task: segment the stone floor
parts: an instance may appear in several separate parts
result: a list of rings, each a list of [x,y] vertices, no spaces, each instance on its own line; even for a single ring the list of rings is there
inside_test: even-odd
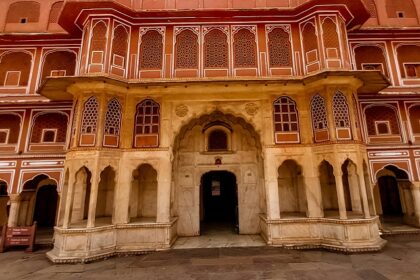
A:
[[[319,250],[299,251],[270,247],[214,248],[194,249],[179,249],[159,252],[137,256],[122,256],[87,264],[61,265],[53,265],[45,258],[45,251],[40,251],[30,254],[19,251],[13,251],[0,254],[0,280],[19,279],[52,279],[56,280],[65,279],[145,279],[149,280],[164,279],[180,279],[184,280],[195,279],[211,280],[236,279],[246,280],[251,279],[319,279],[326,280],[330,279],[351,280],[420,279],[420,235],[414,235],[388,237],[389,242],[382,252],[365,254],[345,255]]]
[[[200,228],[201,230],[201,236],[191,237],[179,237],[172,248],[177,249],[206,248],[240,247],[246,247],[265,246],[265,242],[260,235],[240,235],[235,232],[235,227],[227,223],[218,223],[210,223],[202,224]]]

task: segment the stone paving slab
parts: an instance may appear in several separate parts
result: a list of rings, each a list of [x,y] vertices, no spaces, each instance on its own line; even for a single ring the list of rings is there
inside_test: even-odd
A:
[[[420,243],[419,238],[406,236],[402,238],[392,237],[383,252],[348,255],[319,250],[305,250],[299,251],[273,247],[182,249],[157,252],[146,255],[117,257],[87,264],[55,265],[49,262],[45,256],[45,250],[29,254],[22,251],[13,251],[0,254],[0,280],[19,279],[37,280],[42,279],[86,279],[117,280],[136,279],[159,280],[213,280],[236,279],[240,280],[255,279],[288,279],[307,280],[318,279],[327,280],[331,279],[338,280],[420,280]]]

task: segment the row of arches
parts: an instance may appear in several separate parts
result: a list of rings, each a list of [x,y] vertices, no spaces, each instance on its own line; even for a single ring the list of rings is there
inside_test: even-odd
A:
[[[40,18],[40,14],[41,6],[40,2],[34,1],[17,1],[10,4],[7,13],[6,19],[6,23],[20,23],[22,24],[39,22]],[[60,12],[63,5],[65,1],[58,1],[51,4],[48,23],[57,23]]]
[[[355,66],[358,70],[373,70],[380,71],[389,78],[391,78],[391,71],[389,57],[391,57],[388,52],[388,50],[384,44],[379,43],[377,44],[359,44],[353,47]],[[397,44],[394,50],[396,57],[399,76],[403,79],[415,79],[420,78],[420,70],[418,67],[420,63],[420,46],[417,44]]]
[[[17,50],[9,50],[11,51],[6,51],[0,54],[0,86],[13,87],[25,87],[29,85],[31,75],[36,72],[33,68],[34,55],[31,51]],[[39,84],[47,77],[52,76],[73,76],[76,74],[77,54],[75,51],[69,50],[52,50],[44,53],[39,76]]]
[[[36,72],[33,68],[33,53],[29,51],[19,50],[4,51],[0,56],[0,82],[2,86],[11,87],[27,87],[32,73]],[[44,53],[39,76],[39,84],[48,76],[74,76],[77,72],[77,53],[73,50],[51,50]],[[390,79],[391,71],[385,46],[377,45],[358,45],[353,49],[355,66],[358,70],[379,70]],[[291,43],[288,39],[290,35],[281,27],[271,29],[268,34],[269,62],[272,68],[284,68],[293,69],[293,65],[291,53]],[[163,60],[163,35],[154,29],[144,33],[144,40],[140,42],[141,57],[139,71],[162,70]],[[395,48],[396,56],[398,63],[398,70],[402,79],[415,79],[420,78],[420,46],[403,44]],[[214,33],[226,34],[219,29],[214,29],[208,32],[206,36],[214,36],[212,40],[204,41],[204,67],[210,69],[229,69],[229,52],[223,53],[224,45],[218,34],[212,35]],[[180,69],[198,69],[199,46],[190,46],[190,38],[194,33],[190,30],[184,30],[179,35],[180,37],[176,46],[176,67]],[[124,42],[128,42],[128,33],[126,39],[114,37],[112,71],[116,74],[124,76],[126,72],[127,60],[127,46],[123,46]],[[100,34],[93,45],[88,72],[102,72],[105,59],[102,49],[105,45],[104,35]],[[234,62],[235,67],[257,67],[256,53],[251,50],[241,50],[238,46],[236,58]],[[236,45],[253,46],[244,39],[238,40],[242,43]],[[308,47],[308,54],[318,50],[316,46]],[[242,53],[256,54],[241,62],[244,58]],[[312,59],[312,55],[308,55],[308,63],[313,63]],[[241,34],[240,32],[250,32],[248,28],[235,34]],[[315,40],[310,40],[307,44],[314,44]],[[186,32],[191,33],[190,35],[180,36]],[[117,30],[119,35],[125,34]],[[331,59],[334,60],[335,55],[331,55]],[[257,44],[254,39],[252,44]]]
[[[59,201],[57,182],[45,174],[41,174],[25,182],[20,193],[18,194],[10,194],[6,182],[0,180],[0,226],[7,224],[10,226],[28,226],[36,222],[41,229],[46,228],[52,228],[56,223],[56,217]],[[18,207],[12,210],[12,203],[17,203]]]
[[[47,111],[34,114],[32,119],[29,139],[28,144],[46,144],[59,143],[63,145],[66,143],[67,137],[67,129],[69,121],[69,116],[67,113],[58,111]],[[0,145],[14,145],[18,143],[22,127],[23,119],[22,114],[10,112],[4,113],[0,112]]]
[[[67,172],[63,190],[64,204],[69,210],[61,209],[58,224],[67,227],[88,227],[113,224],[113,219],[116,207],[115,201],[117,194],[117,179],[118,177],[114,168],[110,166],[103,169],[100,173],[98,182],[93,182],[92,173],[87,167],[83,166],[75,174],[69,175]],[[157,171],[149,164],[142,164],[132,171],[128,205],[120,207],[128,207],[128,215],[127,219],[128,223],[156,222],[157,212]],[[97,190],[92,186],[97,183]],[[74,180],[69,179],[70,176],[74,176]]]
[[[346,160],[341,166],[341,170],[335,170],[331,163],[325,160],[318,165],[319,184],[321,191],[320,207],[324,217],[338,217],[343,218],[362,216],[371,213],[373,200],[372,194],[368,188],[369,184],[367,172],[357,172],[357,166],[350,160]],[[308,199],[317,199],[306,195],[311,194],[317,191],[307,189],[315,186],[308,186],[301,166],[295,160],[287,160],[282,163],[278,169],[278,191],[281,217],[310,217],[308,206]],[[371,204],[369,209],[364,209],[363,200],[363,192],[367,194],[366,198]],[[364,178],[359,178],[360,174],[364,174]],[[339,206],[341,198],[343,205]],[[341,213],[343,210],[345,214]]]
[[[413,0],[401,1],[385,0],[386,15],[390,18],[417,18],[418,16],[416,12],[416,8],[415,4]],[[375,0],[363,0],[372,18],[377,18],[378,14],[377,3],[375,3]]]
[[[375,174],[376,181],[372,186],[366,164],[357,167],[351,160],[346,160],[341,166],[340,170],[336,170],[328,161],[324,160],[318,165],[318,171],[320,190],[320,205],[322,217],[330,218],[362,218],[367,215],[380,215],[383,228],[387,228],[389,224],[417,224],[412,222],[416,215],[417,207],[412,191],[412,184],[409,180],[407,173],[395,166],[390,165],[386,166]],[[314,213],[308,207],[309,200],[316,199],[314,185],[309,186],[302,171],[302,167],[294,160],[286,160],[278,167],[278,191],[280,207],[280,218],[287,218],[311,217]]]

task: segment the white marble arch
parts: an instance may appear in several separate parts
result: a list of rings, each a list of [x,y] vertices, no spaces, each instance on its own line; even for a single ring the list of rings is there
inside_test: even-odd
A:
[[[202,175],[211,171],[226,171],[235,174],[238,191],[239,228],[239,234],[260,234],[259,214],[264,212],[264,196],[263,167],[260,138],[251,125],[242,118],[216,111],[211,114],[205,115],[193,120],[182,128],[180,134],[175,139],[174,149],[173,176],[174,192],[171,212],[178,217],[178,236],[195,236],[200,235],[200,188]],[[227,151],[213,152],[208,152],[203,144],[206,136],[204,129],[213,123],[219,126],[221,121],[232,127],[231,138],[231,149]]]

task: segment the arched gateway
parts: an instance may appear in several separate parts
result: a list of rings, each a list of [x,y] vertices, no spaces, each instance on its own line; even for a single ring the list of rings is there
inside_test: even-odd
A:
[[[177,232],[179,236],[195,236],[203,233],[199,223],[214,219],[220,223],[227,222],[220,218],[221,210],[240,234],[260,234],[259,214],[265,211],[263,175],[263,165],[260,138],[254,128],[242,118],[216,111],[192,120],[182,127],[178,135],[175,139],[173,169],[174,193],[173,214],[178,217]],[[208,230],[210,224],[205,225]]]

